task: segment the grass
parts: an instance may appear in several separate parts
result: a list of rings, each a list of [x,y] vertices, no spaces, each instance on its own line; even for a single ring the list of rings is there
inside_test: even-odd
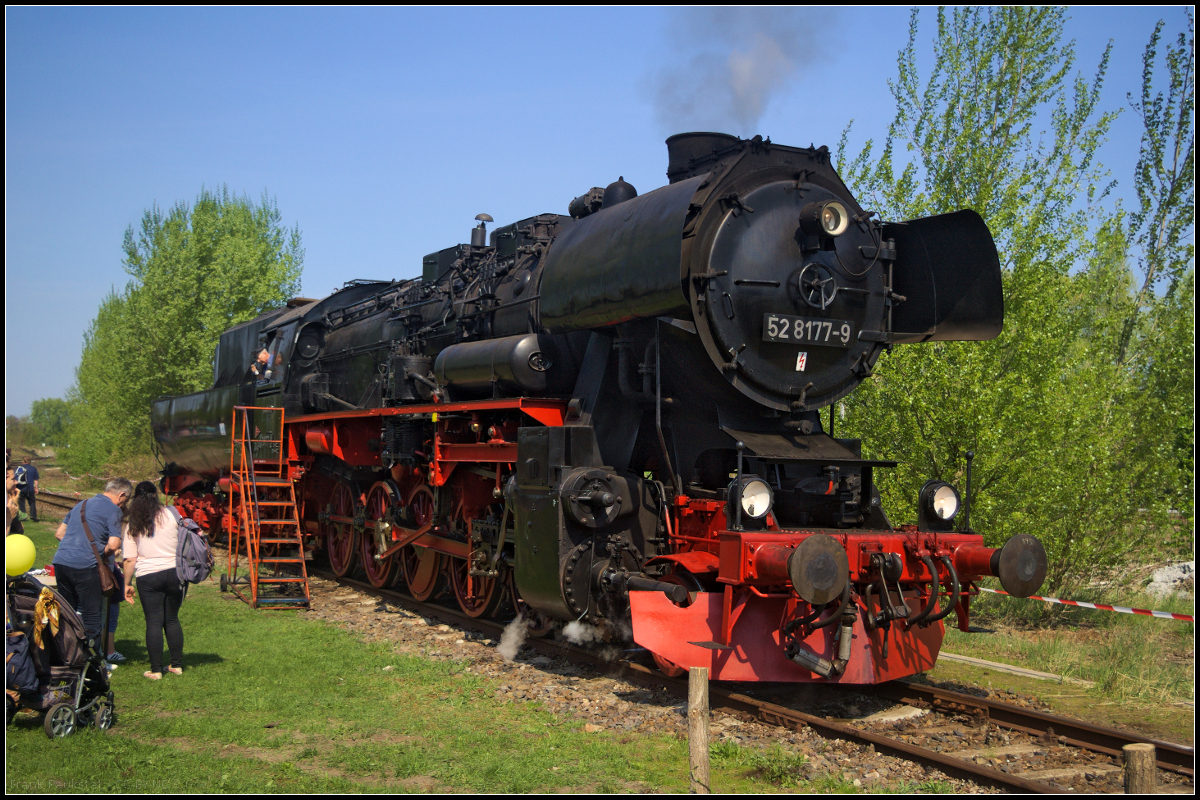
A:
[[[945,647],[950,652],[1004,662],[1094,682],[1093,692],[1104,699],[1147,704],[1194,701],[1194,623],[1064,606],[1054,615],[1047,615],[1041,602],[985,594],[972,607],[973,625],[994,630],[988,635],[966,634],[948,628]],[[1195,600],[1181,597],[1155,598],[1130,591],[1110,590],[1106,592],[1080,592],[1072,599],[1194,614]]]
[[[367,643],[340,628],[295,612],[255,612],[208,584],[193,587],[180,615],[185,634],[185,674],[151,682],[141,677],[148,664],[140,605],[123,605],[116,647],[130,659],[113,673],[118,723],[107,735],[87,730],[53,743],[44,736],[38,715],[20,713],[6,735],[7,792],[491,792],[684,792],[688,789],[687,742],[666,734],[585,733],[581,721],[556,717],[532,703],[513,703],[495,697],[500,680],[470,673],[462,662],[433,660],[398,654],[386,643]],[[720,791],[747,793],[791,789],[803,791],[854,791],[839,777],[802,775],[803,756],[720,745],[713,755],[712,781]],[[27,525],[40,565],[51,561],[55,544],[49,524]]]
[[[39,472],[39,484],[41,488],[52,491],[66,493],[79,492],[86,496],[102,491],[109,477],[124,476],[136,483],[142,480],[157,482],[161,467],[153,455],[147,454],[129,457],[117,462],[107,464],[95,473],[69,472],[58,460],[54,448],[39,448],[28,453],[39,458],[48,457],[46,461],[36,461]],[[26,453],[14,453],[14,460]]]

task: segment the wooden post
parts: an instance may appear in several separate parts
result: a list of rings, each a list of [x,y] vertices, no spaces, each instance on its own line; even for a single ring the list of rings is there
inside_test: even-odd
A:
[[[1154,745],[1146,743],[1135,743],[1123,746],[1124,760],[1124,786],[1126,794],[1150,794],[1156,792],[1156,751]]]
[[[709,703],[708,682],[709,672],[707,668],[693,666],[689,671],[688,716],[689,763],[690,775],[690,794],[711,794],[709,762]]]

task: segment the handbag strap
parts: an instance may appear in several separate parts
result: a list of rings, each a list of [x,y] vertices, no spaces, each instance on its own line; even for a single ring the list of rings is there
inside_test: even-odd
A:
[[[86,518],[86,507],[90,499],[84,501],[80,509],[80,518],[86,535],[97,560],[98,564],[102,567],[104,566],[103,559],[98,549]]]

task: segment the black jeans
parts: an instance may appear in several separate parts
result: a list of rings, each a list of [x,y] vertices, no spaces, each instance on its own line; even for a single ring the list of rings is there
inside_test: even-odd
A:
[[[165,631],[171,661],[169,666],[182,669],[182,659],[184,638],[178,615],[184,596],[175,569],[169,569],[136,578],[136,587],[143,607],[146,623],[146,644],[152,672],[163,673],[162,661],[163,635]]]
[[[20,491],[18,501],[19,511],[25,513],[25,505],[28,501],[29,509],[29,516],[32,521],[37,522],[36,494],[31,491]]]
[[[95,565],[84,568],[76,568],[63,565],[55,565],[56,588],[70,607],[79,611],[87,636],[96,652],[102,652],[100,638],[102,623],[102,613],[104,601],[98,569]]]

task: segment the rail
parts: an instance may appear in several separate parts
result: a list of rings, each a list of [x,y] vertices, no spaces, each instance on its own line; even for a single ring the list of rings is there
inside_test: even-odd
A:
[[[43,489],[36,494],[36,502],[39,504],[44,504],[57,509],[63,510],[65,513],[87,498],[77,495],[54,492]]]

